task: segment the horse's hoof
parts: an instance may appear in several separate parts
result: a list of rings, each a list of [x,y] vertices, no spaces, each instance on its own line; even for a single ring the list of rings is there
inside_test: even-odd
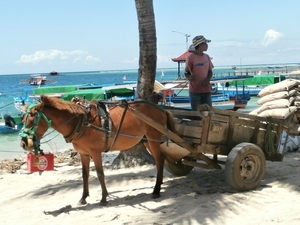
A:
[[[161,197],[160,196],[160,194],[156,194],[152,193],[152,197],[153,199]]]
[[[106,206],[108,203],[108,201],[100,201],[100,205],[102,206]]]
[[[83,205],[87,204],[86,200],[81,199],[78,203],[78,205]]]

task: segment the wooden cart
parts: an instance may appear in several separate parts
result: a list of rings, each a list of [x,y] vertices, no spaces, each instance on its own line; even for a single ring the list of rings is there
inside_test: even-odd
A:
[[[137,115],[150,125],[159,130],[165,135],[161,149],[167,158],[165,167],[167,171],[175,175],[186,175],[195,167],[199,167],[209,169],[222,169],[221,164],[225,164],[225,178],[226,182],[239,191],[243,191],[255,189],[261,182],[264,177],[266,166],[266,160],[275,161],[282,161],[284,153],[283,152],[286,142],[282,144],[283,136],[287,138],[290,125],[291,115],[288,120],[283,120],[272,118],[267,118],[226,110],[222,110],[202,105],[199,107],[199,111],[192,111],[178,108],[168,107],[167,109],[172,112],[175,119],[176,129],[180,135],[165,130],[165,128],[141,114]],[[219,155],[223,156],[223,161],[218,158]]]

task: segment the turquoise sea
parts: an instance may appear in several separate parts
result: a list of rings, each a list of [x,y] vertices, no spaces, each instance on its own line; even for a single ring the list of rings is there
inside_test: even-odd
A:
[[[41,73],[39,74],[47,76],[47,80],[45,86],[57,86],[83,84],[119,84],[123,83],[123,77],[126,76],[126,81],[136,81],[138,76],[138,70],[118,70],[114,71],[96,71],[74,72],[59,72],[59,76],[50,76],[46,73]],[[31,74],[11,74],[9,75],[0,75],[1,82],[0,83],[0,118],[4,114],[16,115],[18,113],[14,107],[13,98],[19,96],[23,95],[24,91],[33,88],[39,88],[36,86],[32,86],[27,82],[25,83],[20,81],[29,79]],[[254,74],[259,70],[267,73],[274,72],[283,73],[284,71],[291,70],[298,67],[298,64],[274,65],[270,66],[264,65],[260,65],[246,66],[238,68],[230,66],[226,67],[216,67],[213,71],[215,77],[219,77],[231,75],[234,75],[234,72],[239,73],[245,73]],[[17,156],[23,153],[22,149],[19,146],[19,137],[17,132],[13,134],[0,134],[0,160],[5,158]],[[170,68],[168,69],[157,69],[156,76],[156,80],[161,81],[170,81],[178,79],[178,68]],[[251,99],[247,106],[246,110],[251,111],[251,109],[257,107],[255,99]],[[57,148],[55,140],[59,139],[54,139],[51,145],[51,149],[55,148]],[[183,74],[183,68],[180,68],[180,73]],[[64,140],[60,140],[59,143],[62,144]]]
[[[138,76],[138,70],[120,70],[116,71],[96,71],[74,72],[60,72],[58,76],[50,76],[44,72],[39,74],[47,77],[46,84],[42,86],[60,86],[65,85],[88,84],[99,84],[103,85],[108,84],[122,84],[124,75],[126,77],[126,81],[136,81]],[[30,74],[19,74],[13,75],[0,75],[1,82],[0,83],[0,117],[4,114],[16,114],[13,103],[13,98],[19,96],[24,95],[24,90],[26,90],[34,88],[38,88],[38,86],[33,86],[26,82],[21,82],[30,78]],[[156,78],[159,81],[174,80],[178,78],[178,68],[172,68],[170,69],[157,69]],[[215,73],[221,75],[229,74],[233,75],[233,71],[231,67],[226,68],[220,68],[215,69]],[[181,69],[181,73],[184,71]]]

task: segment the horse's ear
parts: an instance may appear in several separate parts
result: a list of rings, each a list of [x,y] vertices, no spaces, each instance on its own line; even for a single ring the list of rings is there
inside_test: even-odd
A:
[[[30,109],[30,114],[35,114],[37,112],[36,107],[34,107]]]
[[[43,108],[44,104],[44,102],[41,102],[41,103],[37,105],[34,107],[35,111],[36,112],[42,109],[40,108]]]

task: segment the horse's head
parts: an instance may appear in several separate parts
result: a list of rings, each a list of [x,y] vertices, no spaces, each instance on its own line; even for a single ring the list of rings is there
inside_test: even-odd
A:
[[[37,155],[39,150],[40,143],[39,141],[47,130],[51,125],[51,120],[48,119],[42,111],[43,105],[43,103],[33,103],[27,107],[25,113],[23,120],[23,127],[19,135],[21,136],[21,140],[20,144],[21,146],[24,150],[32,152],[34,150],[35,155]]]

